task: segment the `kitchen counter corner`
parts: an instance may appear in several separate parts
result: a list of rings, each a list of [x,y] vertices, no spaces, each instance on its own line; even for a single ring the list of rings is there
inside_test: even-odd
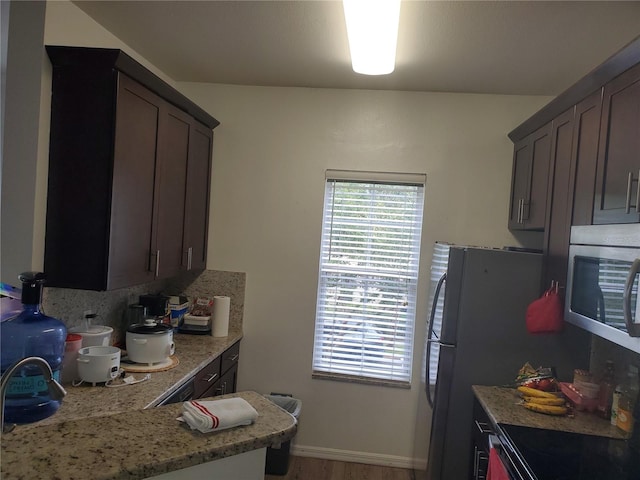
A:
[[[486,412],[496,424],[503,424],[554,430],[619,439],[627,439],[623,433],[609,422],[590,413],[581,411],[575,411],[573,416],[552,416],[529,411],[518,404],[519,397],[515,389],[502,387],[473,385],[472,389],[476,397]]]
[[[80,478],[105,479],[142,479],[271,446],[276,446],[291,439],[297,431],[297,421],[293,416],[256,392],[247,391],[216,398],[242,397],[260,413],[258,419],[251,425],[205,434],[193,430],[176,420],[181,410],[181,403],[106,416],[66,421],[2,436],[2,479],[49,479],[68,480]],[[27,459],[24,452],[31,452]]]

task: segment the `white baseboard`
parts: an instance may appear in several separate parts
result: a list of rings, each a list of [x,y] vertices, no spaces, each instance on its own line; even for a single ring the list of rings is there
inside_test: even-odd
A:
[[[406,457],[366,452],[361,452],[309,446],[292,444],[291,449],[291,454],[297,456],[356,463],[404,468],[410,469],[417,468],[426,468],[426,460],[418,459],[414,459],[410,457]]]

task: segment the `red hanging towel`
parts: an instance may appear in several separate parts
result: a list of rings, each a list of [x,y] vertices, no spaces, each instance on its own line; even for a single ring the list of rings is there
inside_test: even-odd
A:
[[[563,315],[563,303],[558,293],[558,282],[552,281],[551,287],[538,299],[532,302],[528,307],[526,313],[526,327],[528,332],[532,334],[549,333],[558,333],[562,331],[564,326]]]
[[[509,475],[500,458],[495,448],[490,448],[489,463],[487,473],[486,480],[510,480]]]

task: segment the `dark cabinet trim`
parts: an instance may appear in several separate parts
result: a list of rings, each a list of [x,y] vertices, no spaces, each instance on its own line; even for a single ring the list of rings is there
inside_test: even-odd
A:
[[[608,82],[640,62],[640,36],[612,56],[558,96],[532,116],[509,133],[509,137],[514,143],[522,139],[546,123],[551,121],[565,111],[581,101],[586,97],[599,89]]]
[[[126,74],[172,104],[188,113],[195,118],[212,129],[218,126],[220,122],[156,75],[133,59],[121,50],[116,49],[58,46],[47,45],[46,50],[49,57],[54,64],[60,67],[82,64],[93,69],[111,68]]]

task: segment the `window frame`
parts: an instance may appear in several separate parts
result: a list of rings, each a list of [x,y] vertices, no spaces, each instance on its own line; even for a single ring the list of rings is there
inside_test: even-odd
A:
[[[322,226],[322,237],[319,258],[312,364],[312,378],[318,378],[405,388],[410,388],[412,380],[418,285],[426,183],[426,174],[327,170],[325,177],[325,187]],[[386,250],[382,247],[361,248],[373,259],[366,266],[346,267],[342,270],[330,261],[332,250],[339,242],[334,240],[333,222],[338,214],[334,208],[335,195],[338,187],[348,185],[354,190],[356,184],[371,186],[374,191],[381,189],[385,193],[402,189],[407,198],[413,195],[410,206],[401,213],[412,219],[399,228],[395,225],[396,231],[407,235],[408,240],[395,242],[392,250]],[[335,274],[337,279],[341,274],[350,275],[355,279],[352,283],[374,283],[379,286],[393,287],[379,289],[380,297],[405,295],[403,303],[398,300],[395,310],[387,303],[387,309],[394,312],[396,320],[382,321],[379,313],[374,312],[370,322],[366,307],[361,307],[362,313],[353,313],[353,320],[361,320],[359,325],[350,325],[360,337],[352,348],[346,341],[338,341],[338,334],[332,332],[345,330],[344,322],[336,326],[336,320],[340,315],[335,308],[333,321],[329,321],[324,309],[328,300],[328,277]],[[352,235],[369,240],[368,244],[380,243],[386,230],[374,221],[385,222],[374,216],[373,223],[364,222],[370,230],[364,236],[354,227],[341,237]],[[369,213],[379,214],[393,202],[386,200],[381,208],[373,206],[375,194],[369,191],[369,206],[362,209]],[[371,253],[390,252],[398,258],[393,258],[386,264],[389,268],[377,269],[382,260]],[[387,327],[392,328],[391,341],[385,336],[371,340],[365,338],[381,331],[386,335]],[[384,345],[383,354],[374,355],[368,351],[377,352],[379,346]],[[352,261],[351,265],[355,265],[358,255],[354,253],[354,257],[342,257]],[[396,267],[403,261],[407,261],[405,270]],[[401,303],[407,312],[398,313]],[[382,371],[374,371],[375,366],[382,367]],[[357,202],[343,204],[353,207]],[[340,352],[341,358],[334,354],[334,350]],[[349,312],[346,317],[352,318]]]

